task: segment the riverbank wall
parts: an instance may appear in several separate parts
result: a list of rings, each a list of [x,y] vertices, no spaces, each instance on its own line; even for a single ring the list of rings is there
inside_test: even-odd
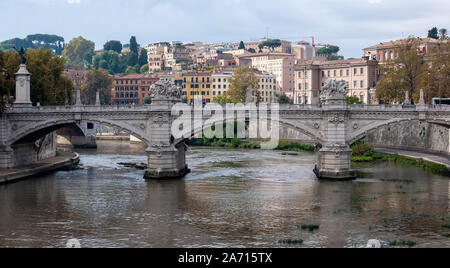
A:
[[[13,182],[33,177],[42,174],[55,171],[69,167],[78,164],[80,160],[80,156],[76,153],[70,153],[61,152],[62,155],[40,160],[32,164],[17,167],[9,169],[0,169],[0,184],[4,184]]]

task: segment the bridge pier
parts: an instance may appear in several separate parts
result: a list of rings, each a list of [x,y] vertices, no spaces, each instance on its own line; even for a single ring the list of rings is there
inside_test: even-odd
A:
[[[332,179],[336,180],[355,179],[356,177],[355,172],[351,168],[351,157],[352,151],[348,145],[344,144],[328,144],[321,149],[318,154],[318,162],[316,167],[314,171],[316,175],[319,179]]]
[[[13,166],[13,161],[14,153],[13,149],[9,146],[1,146],[4,148],[0,148],[0,169],[5,169],[14,167]]]
[[[190,172],[187,165],[185,156],[187,148],[184,143],[173,144],[173,139],[171,134],[172,122],[173,121],[171,113],[173,105],[181,100],[179,98],[171,96],[157,95],[153,97],[151,106],[152,116],[149,123],[149,128],[151,145],[147,148],[146,152],[148,157],[148,168],[145,174],[145,179],[173,179],[183,177]]]

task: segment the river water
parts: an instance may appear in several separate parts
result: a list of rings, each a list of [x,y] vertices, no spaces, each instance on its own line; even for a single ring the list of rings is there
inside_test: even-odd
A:
[[[387,163],[355,166],[363,178],[353,181],[338,182],[317,180],[312,171],[316,156],[309,153],[287,156],[278,151],[201,149],[191,148],[186,158],[192,171],[185,179],[164,181],[144,181],[143,176],[144,171],[121,167],[118,162],[146,162],[145,147],[123,143],[101,141],[98,151],[81,151],[81,170],[63,171],[7,185],[0,186],[0,247],[65,247],[67,239],[77,238],[83,247],[319,247],[364,247],[369,239],[380,239],[385,246],[395,240],[414,241],[418,247],[450,247],[450,239],[442,236],[450,231],[442,226],[450,223],[450,178],[431,175],[418,168],[398,166]],[[300,239],[305,241],[300,245],[287,245],[278,243],[284,239]],[[298,227],[307,224],[319,225],[319,229],[312,232]]]

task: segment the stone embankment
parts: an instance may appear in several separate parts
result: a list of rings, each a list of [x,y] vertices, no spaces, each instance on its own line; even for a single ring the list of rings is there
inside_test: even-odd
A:
[[[79,163],[81,157],[76,153],[72,153],[68,154],[63,152],[60,156],[50,158],[43,160],[41,160],[29,165],[21,166],[9,169],[0,169],[0,184],[14,182],[22,179],[31,178],[38,175],[70,167]]]

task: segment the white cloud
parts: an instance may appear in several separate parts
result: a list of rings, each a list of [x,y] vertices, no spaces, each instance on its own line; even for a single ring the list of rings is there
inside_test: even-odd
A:
[[[382,0],[368,0],[368,3],[371,4],[381,4],[382,2]]]
[[[80,4],[81,2],[81,0],[67,0],[67,3],[70,4]]]

